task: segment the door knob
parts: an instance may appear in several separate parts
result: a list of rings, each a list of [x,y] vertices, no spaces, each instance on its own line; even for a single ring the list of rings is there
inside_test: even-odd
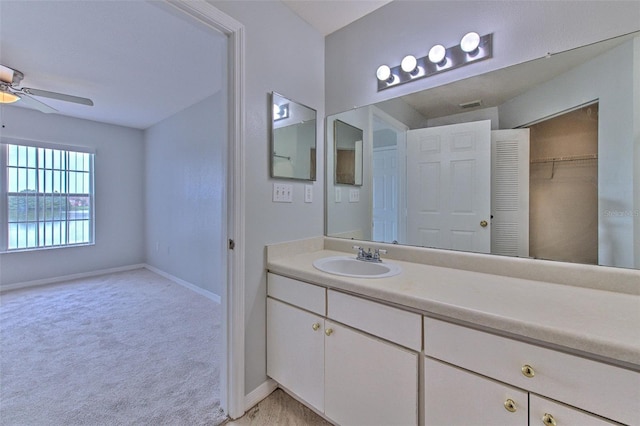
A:
[[[482,220],[480,223],[481,227],[487,227],[488,223],[486,220]]]

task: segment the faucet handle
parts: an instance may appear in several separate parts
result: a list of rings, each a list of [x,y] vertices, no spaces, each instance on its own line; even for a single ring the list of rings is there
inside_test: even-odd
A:
[[[358,250],[357,259],[362,259],[365,257],[365,253],[364,248],[357,245],[354,245],[352,248],[356,250]]]
[[[380,254],[386,254],[388,250],[384,249],[375,249],[373,256],[373,259],[377,261],[381,261]]]

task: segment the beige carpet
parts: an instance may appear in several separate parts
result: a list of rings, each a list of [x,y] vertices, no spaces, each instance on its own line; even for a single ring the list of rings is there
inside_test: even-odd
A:
[[[3,293],[0,297],[0,425],[218,425],[226,419],[219,406],[219,369],[221,324],[220,305],[196,293],[147,270],[142,269],[48,286]]]

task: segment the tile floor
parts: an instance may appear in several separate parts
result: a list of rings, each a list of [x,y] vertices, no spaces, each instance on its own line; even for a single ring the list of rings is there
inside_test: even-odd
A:
[[[246,426],[250,425],[255,426],[259,425],[296,426],[332,426],[330,423],[291,397],[279,388],[269,396],[247,412],[244,416],[239,419],[226,422],[222,426]]]

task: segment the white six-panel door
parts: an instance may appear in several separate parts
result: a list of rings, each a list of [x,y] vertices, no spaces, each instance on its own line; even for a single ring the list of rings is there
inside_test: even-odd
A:
[[[491,133],[490,120],[412,130],[407,131],[407,240],[410,245],[489,253],[491,248],[490,210],[491,206]]]
[[[399,200],[399,176],[398,151],[395,146],[391,148],[373,149],[373,226],[372,233],[374,241],[381,241],[390,243],[398,239],[399,208],[398,204]]]

